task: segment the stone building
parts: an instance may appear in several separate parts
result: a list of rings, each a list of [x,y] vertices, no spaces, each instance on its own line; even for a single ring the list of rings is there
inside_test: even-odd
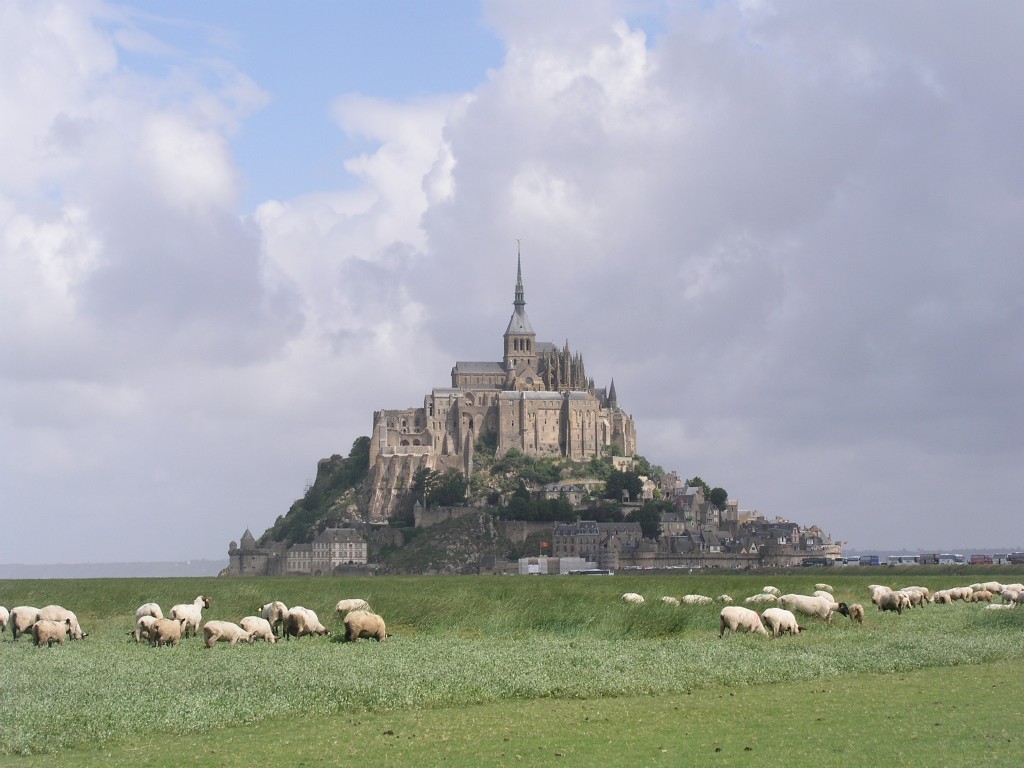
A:
[[[366,540],[356,530],[349,528],[329,528],[322,532],[310,543],[299,543],[288,547],[283,543],[275,543],[261,548],[247,528],[239,542],[230,541],[228,574],[239,576],[310,575],[331,575],[339,566],[354,565],[365,565],[368,561],[368,546]]]
[[[551,342],[538,341],[525,309],[525,298],[520,261],[517,265],[514,308],[502,340],[502,361],[457,361],[451,372],[451,387],[435,387],[424,398],[422,407],[374,412],[370,452],[372,490],[367,521],[381,524],[390,516],[400,495],[410,486],[415,472],[422,468],[438,470],[457,469],[470,476],[478,440],[492,447],[498,457],[514,449],[531,456],[560,456],[583,462],[613,446],[628,457],[638,452],[634,419],[619,407],[613,380],[607,389],[594,387],[594,380],[587,377],[582,356],[571,351],[567,341],[561,349]]]

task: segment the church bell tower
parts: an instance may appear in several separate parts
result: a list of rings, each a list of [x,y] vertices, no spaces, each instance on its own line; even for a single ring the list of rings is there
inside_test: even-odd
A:
[[[517,255],[517,279],[515,291],[514,310],[504,335],[504,353],[503,360],[506,371],[514,371],[520,363],[525,363],[536,370],[538,362],[536,346],[536,335],[525,312],[525,301],[521,270],[521,255]]]

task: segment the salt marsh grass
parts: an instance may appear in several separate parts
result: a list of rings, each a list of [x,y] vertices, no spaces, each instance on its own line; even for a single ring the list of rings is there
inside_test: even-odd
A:
[[[739,601],[766,583],[763,576],[682,577],[489,577],[82,580],[0,582],[0,601],[6,605],[59,603],[75,611],[90,637],[61,647],[37,650],[27,641],[0,640],[0,661],[6,698],[17,705],[0,708],[0,754],[28,754],[125,741],[147,733],[189,734],[282,718],[439,709],[535,699],[586,700],[614,697],[668,696],[704,690],[1005,661],[1024,657],[1024,611],[984,611],[981,605],[931,606],[899,615],[877,613],[871,605],[863,626],[837,616],[833,625],[808,619],[806,633],[776,640],[744,635],[717,638],[719,605],[672,608],[659,602],[660,595],[731,593]],[[198,638],[174,648],[156,649],[130,641],[135,607],[156,600],[165,607],[207,593],[214,601],[204,617],[236,621],[272,598],[313,608],[332,630],[342,627],[332,607],[342,597],[364,597],[386,618],[391,636],[387,642],[338,643],[336,637],[207,649]],[[868,603],[865,587],[871,576],[829,574],[838,598]],[[814,575],[799,574],[775,576],[771,582],[784,591],[810,591]],[[639,591],[649,601],[641,606],[624,605],[618,597],[625,591]],[[950,578],[936,577],[930,586],[950,586]]]

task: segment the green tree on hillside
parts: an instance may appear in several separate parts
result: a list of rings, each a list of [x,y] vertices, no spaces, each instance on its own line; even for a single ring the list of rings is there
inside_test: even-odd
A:
[[[718,487],[714,487],[707,495],[707,500],[719,510],[724,510],[728,501],[728,493],[724,488]]]

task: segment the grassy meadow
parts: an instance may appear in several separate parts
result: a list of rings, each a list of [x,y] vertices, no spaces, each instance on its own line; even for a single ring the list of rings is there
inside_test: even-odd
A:
[[[680,754],[705,743],[723,766],[775,743],[798,743],[808,765],[816,754],[854,755],[857,749],[879,749],[873,719],[926,708],[925,720],[906,739],[918,741],[916,754],[948,753],[950,732],[999,763],[1001,754],[1023,755],[1021,699],[1024,610],[987,611],[980,605],[931,606],[899,614],[880,614],[868,603],[867,583],[946,587],[987,580],[1023,581],[1024,570],[852,569],[811,569],[779,574],[669,574],[602,577],[457,577],[49,580],[0,582],[0,605],[59,603],[75,611],[89,638],[53,648],[35,649],[28,640],[0,639],[0,665],[6,702],[0,710],[0,758],[15,765],[41,765],[54,751],[83,765],[172,765],[180,761],[183,743],[215,765],[238,765],[257,756],[309,749],[306,765],[329,764],[328,755],[355,755],[377,741],[391,764],[511,764],[520,758],[536,763],[574,755],[613,764],[680,763]],[[138,604],[188,602],[199,593],[214,600],[203,618],[237,620],[271,599],[313,608],[331,629],[341,629],[332,607],[342,597],[364,597],[388,621],[389,641],[341,644],[336,636],[208,649],[196,638],[170,649],[136,645],[129,636]],[[657,601],[661,595],[730,593],[739,601],[770,583],[785,591],[809,593],[818,579],[835,585],[836,599],[867,605],[866,622],[802,620],[806,633],[776,640],[745,634],[718,639],[718,605],[671,608]],[[838,740],[806,740],[796,724],[827,721],[832,736],[843,712],[865,712]],[[975,697],[970,723],[987,703],[996,719],[983,731],[935,726],[955,721],[967,698]],[[606,753],[641,735],[663,743],[664,752],[637,750],[610,761]],[[618,597],[627,590],[644,594],[646,605],[624,605]],[[135,742],[164,746],[144,755]]]

